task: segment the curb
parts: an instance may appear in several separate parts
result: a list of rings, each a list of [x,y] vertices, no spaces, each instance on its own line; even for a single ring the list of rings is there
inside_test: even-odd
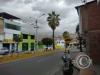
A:
[[[0,64],[3,64],[13,62],[19,60],[27,59],[33,57],[44,56],[52,54],[63,50],[54,50],[48,51],[44,51],[38,50],[40,51],[28,52],[23,53],[17,54],[19,53],[12,54],[1,56],[0,57]]]

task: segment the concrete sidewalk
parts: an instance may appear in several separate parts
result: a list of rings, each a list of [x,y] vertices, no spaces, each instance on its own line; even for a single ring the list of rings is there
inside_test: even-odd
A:
[[[100,64],[94,64],[92,68],[94,72],[95,70],[96,74],[96,75],[100,75]],[[76,51],[72,52],[71,53],[71,57],[74,58],[78,52],[78,50],[75,52]],[[74,69],[74,74],[72,75],[78,75],[79,72],[78,71]]]

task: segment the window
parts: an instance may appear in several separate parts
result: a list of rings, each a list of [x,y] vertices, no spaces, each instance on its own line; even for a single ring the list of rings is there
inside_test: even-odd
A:
[[[16,30],[19,30],[17,31],[21,30],[21,27],[19,26],[7,23],[5,23],[5,28]]]
[[[31,43],[31,51],[35,50],[34,49],[34,43]]]
[[[33,35],[31,35],[31,39],[34,39],[36,37]]]
[[[22,43],[22,49],[23,51],[27,51],[28,49],[28,43]]]
[[[18,41],[18,34],[13,34],[13,41],[19,42]]]
[[[23,39],[28,39],[28,35],[27,34],[23,34]]]

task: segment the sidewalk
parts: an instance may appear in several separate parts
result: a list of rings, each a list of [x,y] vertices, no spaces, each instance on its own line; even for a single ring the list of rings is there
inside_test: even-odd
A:
[[[94,67],[93,68],[96,73],[96,75],[100,75],[100,64],[94,64]],[[72,58],[75,57],[78,52],[78,50],[75,52],[76,51],[72,52],[71,51],[71,56]],[[74,74],[72,75],[80,75],[78,74],[79,72],[78,71],[74,69]]]
[[[5,55],[0,55],[0,64],[5,63],[7,63],[18,60],[25,59],[37,56],[43,56],[52,54],[56,52],[60,51],[62,50],[51,50],[47,51],[41,50],[37,50],[39,51],[33,51],[20,53],[16,53]]]

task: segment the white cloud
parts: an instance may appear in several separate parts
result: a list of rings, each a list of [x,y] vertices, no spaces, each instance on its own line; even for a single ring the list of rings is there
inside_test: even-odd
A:
[[[75,28],[78,23],[78,16],[77,12],[74,7],[77,5],[81,4],[82,3],[81,0],[0,0],[0,9],[1,9],[10,13],[19,17],[23,19],[29,23],[34,23],[35,25],[35,19],[39,17],[40,15],[44,13],[47,14],[54,10],[57,14],[60,14],[60,17],[61,19],[59,27],[58,26],[55,33],[58,35],[60,35],[66,30],[72,33],[76,32],[75,31]],[[38,24],[40,27],[39,31],[39,35],[44,36],[42,35],[46,35],[51,36],[52,35],[52,31],[49,27],[46,20],[47,16],[48,15],[45,15],[38,19]],[[25,25],[27,30],[31,33],[35,32],[34,31],[30,24],[27,24]],[[30,19],[29,17],[34,17]],[[24,29],[25,31],[25,28]]]

